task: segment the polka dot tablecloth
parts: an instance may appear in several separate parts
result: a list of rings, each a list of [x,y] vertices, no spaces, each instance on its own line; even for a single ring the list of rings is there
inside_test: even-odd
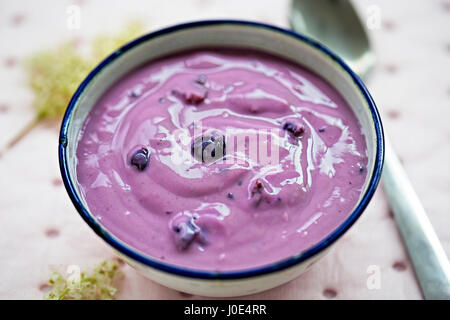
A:
[[[384,124],[418,194],[424,205],[448,255],[450,255],[450,196],[450,124],[450,1],[411,1],[366,0],[356,2],[363,19],[367,19],[375,6],[381,20],[369,32],[377,54],[377,64],[367,84],[380,110]],[[62,185],[57,160],[58,124],[41,124],[11,150],[1,153],[0,162],[0,299],[40,299],[48,288],[45,284],[51,271],[68,265],[91,266],[114,255],[111,249],[89,229],[75,211]],[[44,48],[49,48],[67,39],[84,41],[106,31],[116,31],[131,19],[143,20],[150,30],[185,21],[209,18],[231,18],[255,20],[288,27],[289,1],[196,0],[144,1],[23,1],[0,1],[0,147],[4,145],[33,118],[32,93],[26,83],[26,77],[21,62],[24,57]],[[422,299],[421,293],[381,186],[362,218],[332,249],[328,255],[297,279],[274,289],[247,298],[253,299]],[[163,287],[145,278],[127,266],[122,266],[125,275],[120,288],[119,299],[188,299],[199,298]],[[74,4],[81,8],[81,29],[67,29],[67,7]],[[379,286],[368,286],[372,270],[379,270]]]

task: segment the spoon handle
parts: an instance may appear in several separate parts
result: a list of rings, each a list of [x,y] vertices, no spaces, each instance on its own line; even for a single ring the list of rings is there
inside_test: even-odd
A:
[[[450,263],[440,242],[435,232],[417,195],[414,191],[408,178],[387,137],[385,140],[385,159],[382,177],[383,185],[387,195],[400,231],[412,262],[425,299],[450,299]]]

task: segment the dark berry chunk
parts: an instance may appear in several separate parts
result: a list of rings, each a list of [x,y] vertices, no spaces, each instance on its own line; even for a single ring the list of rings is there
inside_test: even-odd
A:
[[[297,125],[291,122],[286,122],[283,126],[283,130],[287,131],[291,136],[296,137],[300,137],[305,131],[304,127],[301,125]]]
[[[256,194],[261,194],[264,188],[263,183],[258,179],[253,186],[252,191],[252,196],[254,196]]]
[[[192,219],[190,219],[187,221],[178,223],[177,225],[173,227],[175,243],[177,249],[181,250],[185,250],[189,247],[192,242],[198,238],[199,241],[202,242],[201,236],[200,235],[201,229],[194,223]]]
[[[139,97],[140,95],[139,91],[135,90],[132,90],[129,94],[130,97],[135,98]]]
[[[251,196],[252,197],[254,202],[253,203],[255,207],[259,207],[259,206],[263,200],[264,196],[263,194],[264,192],[264,186],[262,182],[259,179],[255,181],[255,182],[252,189]]]
[[[358,163],[359,173],[361,174],[365,171],[365,167],[362,165]]]
[[[209,163],[225,157],[225,137],[222,135],[212,135],[210,136],[205,136],[197,137],[193,142],[191,148],[191,152],[194,157],[199,161],[205,163]]]
[[[325,127],[322,127],[317,130],[321,133],[325,132]]]
[[[149,150],[144,147],[142,147],[142,148],[138,150],[132,155],[130,163],[134,166],[140,171],[142,171],[148,166],[149,160]]]
[[[194,92],[182,92],[176,89],[175,89],[173,90],[172,91],[172,95],[183,101],[185,103],[189,105],[194,105],[196,106],[200,104],[205,100],[207,96],[207,92],[206,91],[202,94]]]
[[[187,104],[195,105],[199,105],[201,103],[205,100],[205,96],[199,95],[195,93],[191,92],[191,93],[185,95],[184,99]]]
[[[269,186],[265,185],[261,179],[257,179],[253,184],[251,188],[251,202],[253,206],[257,208],[262,204],[265,208],[269,208],[274,206],[278,206],[282,204],[283,200],[281,196],[276,194],[272,194],[267,188]]]
[[[230,199],[234,199],[234,197],[233,193],[229,192],[227,195],[228,198]]]

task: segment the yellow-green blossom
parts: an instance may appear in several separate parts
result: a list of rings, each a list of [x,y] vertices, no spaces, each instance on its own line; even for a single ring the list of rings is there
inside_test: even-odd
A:
[[[109,261],[105,261],[94,267],[94,268],[91,272],[87,271],[81,272],[78,280],[74,281],[65,277],[58,272],[54,272],[47,283],[51,286],[51,291],[44,295],[44,299],[49,300],[112,300],[117,292],[116,283],[121,274],[117,260],[111,260]]]

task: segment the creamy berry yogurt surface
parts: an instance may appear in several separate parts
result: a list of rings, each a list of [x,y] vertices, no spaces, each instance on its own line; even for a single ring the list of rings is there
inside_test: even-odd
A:
[[[359,200],[367,177],[367,158],[365,138],[359,123],[343,97],[323,79],[302,67],[276,57],[246,50],[206,49],[182,53],[153,61],[128,74],[108,89],[92,109],[83,126],[77,148],[77,179],[88,208],[104,227],[121,240],[152,257],[170,264],[204,270],[225,271],[246,269],[269,264],[302,252],[326,237],[346,219]]]

